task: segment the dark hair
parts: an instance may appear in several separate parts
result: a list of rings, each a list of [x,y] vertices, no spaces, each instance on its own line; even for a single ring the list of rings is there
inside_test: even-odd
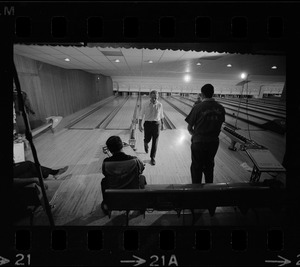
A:
[[[123,143],[120,137],[118,136],[112,136],[107,139],[106,143],[108,150],[112,153],[119,152],[123,147]]]
[[[201,88],[201,92],[205,97],[210,98],[213,96],[214,92],[214,87],[210,84],[206,84]]]

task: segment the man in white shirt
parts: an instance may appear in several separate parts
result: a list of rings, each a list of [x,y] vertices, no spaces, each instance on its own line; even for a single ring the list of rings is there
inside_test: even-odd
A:
[[[163,119],[164,117],[163,112],[163,108],[162,104],[158,100],[158,91],[154,90],[150,92],[150,102],[144,103],[141,109],[139,120],[139,129],[142,133],[144,130],[144,144],[145,152],[148,153],[148,143],[152,140],[152,145],[150,155],[152,165],[156,165],[155,159],[157,148],[160,130],[163,130]],[[141,125],[144,118],[144,127]]]

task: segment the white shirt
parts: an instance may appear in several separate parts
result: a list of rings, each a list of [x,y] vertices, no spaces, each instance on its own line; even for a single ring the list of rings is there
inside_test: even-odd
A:
[[[142,119],[145,118],[145,121],[159,121],[164,118],[163,111],[163,107],[162,105],[158,100],[154,105],[151,101],[144,104],[143,105],[140,112],[139,117],[140,120],[144,120]]]

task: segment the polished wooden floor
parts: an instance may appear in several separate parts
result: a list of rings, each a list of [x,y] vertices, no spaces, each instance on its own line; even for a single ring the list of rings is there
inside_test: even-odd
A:
[[[34,140],[39,160],[42,165],[54,168],[58,168],[68,165],[69,169],[57,182],[50,177],[45,181],[51,186],[55,184],[54,193],[50,196],[49,203],[53,205],[52,212],[55,225],[119,225],[125,222],[119,212],[114,212],[111,219],[104,215],[100,207],[102,200],[100,184],[103,175],[101,171],[102,160],[107,156],[101,151],[108,137],[112,135],[119,135],[123,141],[128,142],[130,135],[130,128],[132,121],[135,107],[139,102],[138,96],[125,96],[113,97],[108,101],[102,101],[87,108],[73,116],[72,121],[78,122],[69,124],[62,122],[65,127],[53,134],[49,131],[38,136]],[[187,130],[184,113],[188,114],[191,109],[190,101],[182,97],[163,97],[159,99],[163,105],[165,113],[177,129],[166,129],[161,131],[155,166],[151,166],[149,155],[144,152],[143,145],[143,133],[136,130],[136,152],[127,148],[125,152],[137,155],[146,165],[144,173],[149,184],[184,184],[191,183],[190,168],[191,161],[190,148],[190,136]],[[238,150],[234,152],[228,149],[231,140],[221,132],[220,137],[220,145],[215,159],[214,182],[245,182],[249,181],[253,164],[244,151]],[[199,211],[196,223],[200,225],[245,224],[270,223],[268,219],[263,221],[262,217],[257,217],[257,212],[266,215],[272,221],[272,214],[264,210],[241,215],[233,206],[226,208],[217,208],[215,216],[211,218],[207,211]],[[268,148],[280,163],[282,161],[285,150],[285,136],[269,131],[258,129],[239,120],[240,132],[245,136],[252,139]],[[130,221],[130,225],[178,225],[189,224],[189,215],[184,218],[179,218],[171,212],[155,212],[146,215],[147,220],[141,216],[137,216]],[[35,213],[34,225],[50,225],[44,210],[40,209]],[[260,180],[273,178],[272,174],[263,173]],[[26,160],[33,160],[30,148],[26,152]],[[149,101],[149,96],[142,96],[141,102]],[[236,122],[230,116],[226,116],[226,121]],[[284,182],[286,177],[282,174],[279,178]],[[16,224],[26,224],[29,222],[23,220]],[[177,110],[170,104],[176,105]],[[183,113],[178,112],[179,108]]]

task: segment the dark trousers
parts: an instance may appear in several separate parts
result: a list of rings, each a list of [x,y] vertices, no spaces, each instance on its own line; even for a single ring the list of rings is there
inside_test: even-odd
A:
[[[144,143],[147,144],[152,140],[152,145],[150,155],[151,158],[155,158],[158,144],[160,129],[160,122],[156,121],[145,121],[144,124]]]
[[[34,162],[28,161],[23,161],[25,162],[16,163],[14,166],[13,170],[14,174],[14,178],[29,178],[38,177],[38,173]],[[48,167],[41,166],[41,170],[42,172],[43,178],[47,178],[49,175],[53,173],[53,170],[50,168],[46,168]]]
[[[202,175],[204,172],[205,179],[205,183],[213,183],[214,160],[214,158],[217,152],[219,144],[219,140],[211,142],[200,142],[192,143],[191,146],[191,150],[192,162],[190,170],[191,170],[192,183],[197,184],[202,182]]]

